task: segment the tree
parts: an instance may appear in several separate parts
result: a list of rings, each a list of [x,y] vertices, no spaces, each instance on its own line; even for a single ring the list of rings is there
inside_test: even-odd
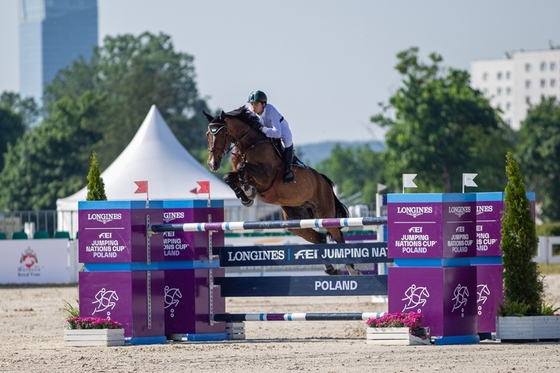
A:
[[[193,57],[185,53],[175,52],[170,37],[163,34],[156,35],[146,32],[137,37],[129,34],[115,37],[105,37],[102,47],[96,47],[90,61],[80,60],[74,61],[70,67],[60,71],[45,92],[46,107],[48,112],[53,103],[64,97],[75,99],[83,94],[88,89],[99,95],[106,93],[109,96],[105,106],[100,113],[103,138],[93,146],[92,150],[97,152],[100,168],[104,170],[122,152],[137,131],[152,105],[156,105],[169,126],[182,144],[195,156],[201,156],[201,150],[206,148],[205,133],[207,122],[202,113],[207,104],[199,97],[196,85]]]
[[[468,72],[451,68],[447,70],[441,67],[442,57],[434,53],[430,54],[431,65],[420,63],[418,56],[418,48],[413,47],[396,55],[399,61],[396,68],[403,77],[403,86],[389,99],[389,105],[383,107],[383,113],[372,117],[371,121],[389,129],[386,135],[387,150],[383,154],[386,183],[393,190],[399,190],[401,175],[405,173],[419,173],[418,181],[419,191],[434,192],[459,192],[461,188],[461,173],[466,172],[475,172],[484,175],[478,180],[480,189],[494,190],[502,189],[506,181],[501,160],[508,150],[513,149],[513,133],[479,91],[472,89],[469,85],[470,76]],[[391,110],[394,111],[394,118],[389,116]]]
[[[377,191],[377,183],[381,182],[383,173],[383,169],[381,161],[380,154],[370,149],[368,145],[357,148],[344,148],[337,144],[333,149],[330,157],[317,164],[316,169],[329,177],[335,183],[342,194],[347,197],[360,193],[362,203],[370,204],[375,201],[375,195]]]
[[[94,151],[91,160],[91,164],[87,179],[89,180],[87,187],[88,192],[86,200],[89,201],[93,201],[108,200],[105,192],[105,187],[104,182],[100,175],[101,174],[98,166],[97,155]]]
[[[0,132],[3,136],[0,136],[0,171],[2,171],[4,164],[4,155],[7,151],[10,144],[15,144],[16,140],[22,136],[26,130],[21,116],[8,109],[0,107]]]
[[[555,221],[560,221],[560,176],[560,102],[554,97],[543,98],[537,106],[530,106],[525,119],[521,124],[520,131],[520,142],[516,154],[516,158],[526,171],[525,176],[526,183],[530,189],[536,192],[536,199],[540,208],[539,218],[546,222]]]
[[[509,180],[505,189],[504,211],[502,218],[501,241],[500,245],[503,253],[504,304],[511,308],[515,305],[520,305],[526,307],[528,313],[537,313],[542,309],[544,294],[544,284],[537,265],[532,259],[538,247],[538,239],[534,219],[532,215],[530,203],[526,195],[526,190],[521,177],[518,164],[514,161],[512,153],[508,152],[506,156],[506,173]]]
[[[0,108],[11,110],[22,117],[22,122],[25,128],[26,129],[30,129],[32,125],[36,123],[40,113],[39,107],[32,97],[23,99],[19,94],[12,92],[3,92],[0,96]]]
[[[21,137],[24,133],[37,119],[39,112],[36,104],[32,98],[25,99],[21,99],[19,94],[11,92],[3,92],[0,96],[0,132],[3,136],[0,136],[0,171],[2,171],[4,164],[4,155],[8,149],[8,144],[14,145],[17,139]]]
[[[89,164],[90,149],[101,137],[99,130],[99,107],[103,105],[104,98],[96,96],[91,92],[87,92],[75,101],[65,98],[55,103],[49,116],[41,125],[25,133],[8,151],[4,168],[0,174],[0,209],[22,210],[56,209],[56,199],[70,195],[83,187]]]

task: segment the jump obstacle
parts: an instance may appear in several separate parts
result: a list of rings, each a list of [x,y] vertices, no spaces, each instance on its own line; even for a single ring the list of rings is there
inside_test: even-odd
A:
[[[212,250],[213,254],[219,255],[221,267],[240,267],[239,260],[230,260],[234,258],[243,258],[243,266],[315,264],[339,263],[342,257],[355,263],[378,263],[391,262],[386,253],[386,242],[375,243],[317,244],[299,244],[289,248],[263,245],[236,247],[219,247]],[[329,295],[347,295],[352,290],[354,295],[387,295],[386,275],[355,277],[351,280],[332,280],[325,276],[307,276],[223,277],[214,279],[216,284],[220,285],[222,297],[271,296],[301,296],[326,295],[315,291],[324,287],[330,290]],[[240,231],[344,227],[358,227],[387,224],[387,217],[363,217],[359,218],[340,218],[264,221],[218,222],[152,225],[150,229],[155,232],[181,231],[185,232]],[[386,313],[282,313],[210,314],[212,322],[226,322],[231,330],[237,326],[237,333],[244,333],[244,328],[235,323],[250,321],[365,321],[371,318],[378,318]],[[308,257],[298,262],[298,253],[309,252],[313,251],[317,260]],[[326,250],[340,253],[329,260],[325,254]],[[293,249],[294,257],[289,257]],[[356,251],[362,254],[353,256]],[[232,340],[232,331],[228,337]],[[379,254],[379,247],[384,250]]]
[[[85,263],[86,272],[80,273],[80,311],[85,314],[94,312],[81,310],[97,300],[95,294],[82,298],[82,277],[93,276],[96,289],[104,285],[103,281],[118,272],[129,271],[132,279],[124,281],[130,288],[145,282],[138,296],[147,303],[146,322],[132,320],[153,335],[162,335],[161,328],[154,331],[155,312],[161,312],[154,306],[165,286],[165,334],[181,333],[167,330],[169,310],[183,300],[171,297],[175,305],[169,306],[167,288],[173,290],[179,286],[170,283],[174,271],[184,283],[187,275],[190,295],[196,304],[207,303],[203,316],[197,307],[195,314],[187,316],[197,325],[188,327],[189,340],[220,339],[223,334],[214,332],[221,321],[258,320],[263,321],[364,320],[365,314],[356,313],[334,314],[226,314],[223,298],[232,296],[389,295],[389,312],[407,312],[421,308],[434,334],[447,343],[473,343],[478,341],[476,320],[483,316],[496,317],[484,304],[477,304],[477,280],[489,276],[496,278],[501,272],[501,258],[489,246],[478,248],[475,238],[480,234],[481,242],[500,241],[490,237],[500,228],[487,228],[483,224],[496,221],[499,227],[502,196],[483,196],[482,203],[497,205],[492,208],[485,206],[478,210],[477,199],[479,194],[419,194],[389,195],[388,218],[313,219],[297,221],[249,222],[212,222],[223,217],[223,205],[206,206],[205,201],[183,201],[187,205],[178,206],[176,202],[158,204],[151,201],[150,209],[130,201],[124,230],[135,248],[117,245],[111,248],[125,254],[100,253],[97,258],[113,258],[112,263],[101,265],[102,259],[95,259],[95,247],[100,237],[111,238],[110,227],[109,221],[127,213],[113,210],[122,206],[101,207],[95,204],[80,210],[80,262]],[[382,242],[352,243],[342,244],[224,247],[224,231],[247,230],[317,228],[388,224],[391,247]],[[368,276],[225,277],[225,268],[229,266],[247,266],[343,263],[384,263],[395,261],[388,275]],[[187,253],[174,244],[181,234],[188,235],[176,244],[189,248],[188,258],[163,258],[167,249],[163,244],[163,237],[171,243],[172,252]],[[92,228],[89,246],[82,247],[83,238],[87,239],[87,228],[81,232],[89,219],[101,222]],[[179,216],[184,216],[183,224],[162,224]],[[494,213],[495,217],[479,219],[478,211]],[[132,313],[140,302],[133,299],[126,313]],[[197,299],[205,287],[208,293],[205,298]],[[489,279],[493,286],[501,285],[501,280]],[[184,215],[176,208],[186,206]],[[113,277],[110,285],[122,281]],[[204,318],[209,329],[201,327]],[[141,281],[135,279],[136,274],[143,276]],[[212,257],[219,253],[219,263]],[[476,249],[484,251],[481,258]],[[204,220],[208,223],[191,223]],[[392,285],[388,287],[389,277]],[[113,309],[112,316],[117,317]]]

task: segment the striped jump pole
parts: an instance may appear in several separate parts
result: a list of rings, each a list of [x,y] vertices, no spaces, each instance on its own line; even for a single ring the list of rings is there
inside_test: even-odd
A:
[[[188,232],[219,231],[235,231],[252,230],[275,229],[294,229],[317,228],[350,227],[377,225],[383,225],[387,224],[387,217],[361,217],[359,218],[337,218],[315,219],[291,220],[262,221],[218,222],[196,223],[174,224],[156,224],[151,226],[152,232],[183,231]]]
[[[233,322],[256,321],[346,321],[361,320],[366,321],[371,318],[379,318],[388,313],[377,312],[375,313],[255,313],[233,314],[214,314],[212,319],[216,322]]]

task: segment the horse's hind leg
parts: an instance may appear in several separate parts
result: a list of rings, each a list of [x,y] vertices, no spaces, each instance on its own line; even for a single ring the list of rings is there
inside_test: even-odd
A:
[[[315,230],[310,228],[308,229],[289,229],[288,231],[300,237],[309,242],[317,244],[323,244],[327,243],[327,235],[323,233],[318,232]],[[325,264],[325,272],[329,275],[342,275],[342,271],[336,268],[331,264]]]
[[[338,243],[343,243],[345,242],[341,228],[329,228],[328,231],[333,240]],[[362,273],[361,271],[354,268],[354,264],[350,263],[345,264],[345,266],[350,275],[361,275]]]
[[[223,180],[234,192],[237,197],[241,202],[244,206],[249,207],[253,204],[254,200],[248,198],[244,191],[240,188],[239,179],[237,173],[231,172],[224,175]]]

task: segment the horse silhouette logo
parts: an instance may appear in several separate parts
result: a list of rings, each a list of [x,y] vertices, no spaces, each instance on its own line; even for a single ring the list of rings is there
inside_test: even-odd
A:
[[[491,292],[490,291],[487,284],[478,284],[477,287],[477,303],[480,303],[485,304],[486,301]]]
[[[165,286],[164,291],[164,295],[165,309],[169,308],[169,307],[173,306],[173,308],[177,307],[180,301],[178,300],[183,297],[182,296],[182,295],[179,288],[170,288],[169,286]]]
[[[92,314],[93,315],[98,312],[102,312],[110,308],[112,311],[116,305],[119,298],[115,290],[107,290],[104,288],[100,289],[95,296],[96,300],[91,303],[97,305]]]
[[[458,284],[453,293],[453,298],[451,299],[455,302],[453,306],[452,312],[453,312],[457,309],[463,307],[467,304],[469,293],[468,288],[465,286],[461,286],[461,284]]]
[[[413,283],[405,292],[405,298],[400,299],[408,302],[404,307],[402,311],[403,313],[407,310],[413,309],[418,307],[419,308],[423,307],[427,303],[427,299],[430,295],[426,287],[420,287]],[[420,310],[417,311],[420,312]]]

